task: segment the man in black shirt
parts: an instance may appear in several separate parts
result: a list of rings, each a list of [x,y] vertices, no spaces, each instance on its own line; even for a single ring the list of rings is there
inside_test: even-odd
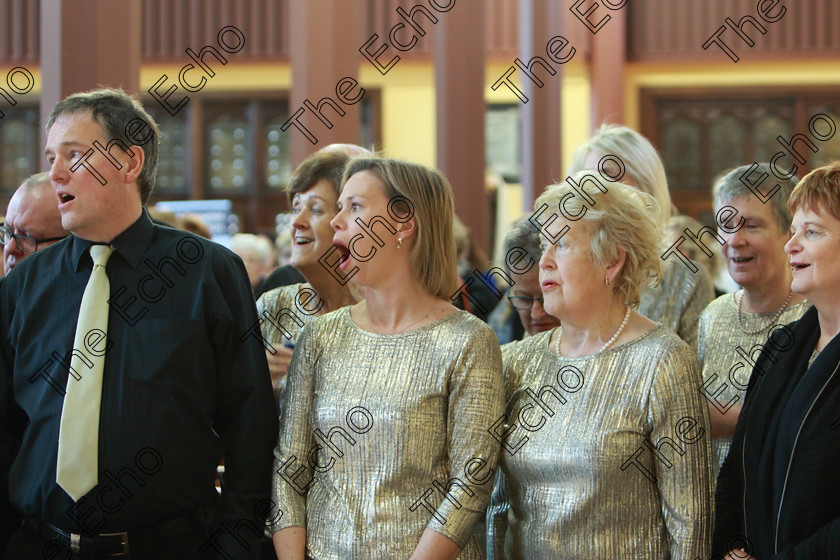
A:
[[[233,253],[198,236],[153,224],[143,206],[153,187],[157,164],[158,126],[136,101],[118,90],[101,90],[72,96],[59,103],[49,116],[46,154],[64,228],[74,235],[29,257],[0,283],[0,551],[6,544],[5,559],[118,557],[132,559],[255,558],[269,502],[272,449],[277,437],[277,420],[265,356],[258,345],[242,343],[239,335],[258,320],[244,265]],[[75,502],[56,481],[59,429],[69,373],[82,384],[89,369],[70,365],[73,354],[76,364],[90,364],[92,356],[104,356],[99,419],[97,484]],[[113,247],[105,268],[110,286],[106,337],[87,335],[81,348],[74,340],[80,305],[93,265],[89,248],[96,243]],[[220,496],[213,486],[220,455],[226,460]]]

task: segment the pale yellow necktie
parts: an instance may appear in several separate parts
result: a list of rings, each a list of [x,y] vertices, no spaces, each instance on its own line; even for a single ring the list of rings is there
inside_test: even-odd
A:
[[[76,502],[95,486],[98,480],[98,442],[100,406],[105,355],[97,356],[86,350],[85,338],[92,331],[103,331],[93,335],[100,341],[107,335],[110,288],[105,266],[113,248],[103,245],[91,245],[90,252],[94,265],[82,298],[73,347],[74,351],[70,363],[70,368],[60,423],[56,481]],[[105,347],[105,342],[100,342],[96,347]],[[84,353],[84,357],[79,356],[80,351]]]

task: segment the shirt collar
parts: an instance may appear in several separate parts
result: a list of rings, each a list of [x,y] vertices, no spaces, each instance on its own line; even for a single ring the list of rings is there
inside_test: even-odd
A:
[[[114,247],[116,253],[120,254],[129,264],[133,268],[137,267],[151,240],[154,229],[154,225],[145,207],[144,206],[141,215],[133,224],[114,238],[109,244]],[[87,240],[82,239],[73,235],[72,240],[73,245],[71,249],[72,263],[77,272],[80,267],[82,256],[89,253],[89,247],[94,244]]]

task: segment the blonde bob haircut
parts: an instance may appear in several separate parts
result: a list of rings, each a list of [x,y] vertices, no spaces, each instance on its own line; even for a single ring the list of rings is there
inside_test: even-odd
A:
[[[399,160],[376,157],[360,157],[349,160],[342,179],[342,187],[352,175],[366,170],[380,179],[385,186],[385,195],[392,202],[397,196],[404,197],[412,207],[407,209],[405,200],[394,205],[393,213],[402,218],[412,212],[417,225],[415,238],[410,245],[410,264],[412,272],[429,294],[448,300],[458,288],[457,258],[453,230],[454,202],[452,189],[447,179],[438,171],[419,164]],[[389,201],[389,215],[391,210]]]
[[[815,169],[806,175],[796,186],[792,192],[788,201],[788,206],[792,215],[801,207],[815,212],[819,211],[826,212],[840,221],[840,161],[836,161],[828,165]]]
[[[586,159],[593,153],[601,157],[608,155],[617,156],[625,166],[625,172],[638,186],[639,190],[651,196],[657,201],[659,208],[658,220],[660,227],[664,227],[673,212],[664,166],[658,153],[649,140],[636,131],[624,126],[612,124],[603,124],[592,138],[575,150],[572,165],[568,174],[572,175],[586,168]]]
[[[634,306],[639,303],[641,290],[645,287],[657,285],[662,277],[661,242],[661,228],[657,222],[659,211],[658,203],[653,197],[621,183],[606,181],[594,171],[583,171],[576,174],[574,179],[595,201],[594,205],[587,204],[578,192],[567,182],[548,186],[541,196],[535,201],[535,210],[547,204],[549,211],[559,214],[558,209],[567,216],[581,216],[575,221],[566,220],[570,228],[580,227],[585,222],[590,235],[589,241],[590,259],[596,266],[606,268],[618,258],[619,247],[625,250],[626,256],[624,264],[613,282],[613,289],[627,305]],[[583,180],[588,176],[599,182],[606,192],[596,189],[590,179]],[[591,281],[604,282],[603,277]]]

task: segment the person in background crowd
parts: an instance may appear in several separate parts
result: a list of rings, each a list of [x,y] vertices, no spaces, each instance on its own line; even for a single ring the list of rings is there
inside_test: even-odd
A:
[[[28,177],[14,193],[9,203],[5,218],[0,221],[0,241],[3,245],[4,265],[4,274],[8,274],[20,262],[37,251],[41,250],[67,237],[70,233],[61,226],[61,216],[55,194],[50,181],[49,173],[45,172]]]
[[[210,230],[198,214],[188,213],[181,216],[177,221],[179,229],[193,233],[207,239],[211,239],[212,237]]]
[[[834,560],[840,557],[840,478],[836,475],[840,456],[837,431],[840,426],[840,240],[840,161],[811,171],[795,186],[788,203],[793,216],[786,251],[792,273],[791,290],[813,304],[799,320],[771,334],[767,350],[757,355],[750,382],[728,454],[721,469],[716,494],[716,523],[713,552],[728,559],[772,560]]]
[[[481,274],[486,274],[487,260],[473,243],[470,231],[456,215],[453,226],[458,262],[458,273],[461,280],[460,296],[453,302],[456,307],[468,311],[486,322],[490,313],[499,302],[499,297],[483,282],[474,275],[476,271]],[[494,283],[494,277],[489,280]]]
[[[708,276],[707,282],[713,286],[714,269],[716,258],[720,253],[720,248],[718,244],[713,244],[708,248],[715,253],[715,257],[708,257],[697,244],[683,242],[676,248],[683,256],[697,264],[699,269],[698,274],[704,274]],[[665,246],[670,247],[682,237],[686,237],[685,230],[696,232],[702,229],[703,225],[695,219],[686,215],[674,215],[669,218],[663,233]],[[723,295],[715,289],[715,296]]]
[[[271,248],[271,255],[269,272],[271,272],[278,266],[278,256],[276,250],[277,237],[278,237],[276,230],[269,228],[261,228],[254,233],[258,236],[265,239],[269,244]]]
[[[539,244],[539,232],[526,218],[520,218],[513,223],[502,244],[502,265],[505,271],[515,282],[509,287],[507,295],[496,307],[490,315],[488,322],[496,333],[505,354],[504,345],[553,328],[559,325],[559,321],[548,314],[543,306],[543,299],[540,287],[538,263],[542,254]],[[517,270],[511,270],[507,255],[515,255],[520,259],[516,265]]]
[[[278,257],[278,266],[272,271],[256,289],[255,294],[258,299],[265,293],[274,289],[295,284],[300,284],[306,282],[306,278],[295,268],[291,264],[291,258],[293,245],[291,232],[290,229],[285,229],[277,235],[275,246],[275,250]]]
[[[263,351],[255,345],[240,343],[240,338],[257,319],[244,265],[230,250],[192,234],[154,224],[144,208],[155,184],[160,132],[155,122],[135,98],[120,90],[104,89],[74,94],[56,104],[47,120],[46,158],[63,227],[73,235],[25,259],[0,284],[0,546],[7,560],[123,557],[129,560],[196,560],[221,550],[229,560],[255,560],[270,489],[271,448],[276,440],[278,423]],[[226,462],[219,495],[213,484],[220,455]],[[140,139],[127,133],[126,122],[145,122]],[[85,162],[97,171],[106,184],[78,164],[85,153],[95,154]],[[94,145],[111,146],[110,159],[95,153]]]
[[[553,245],[541,235],[544,250],[539,273],[546,311],[560,320],[561,326],[521,341],[508,359],[505,375],[508,423],[500,462],[508,504],[494,504],[488,511],[488,547],[494,559],[600,558],[645,560],[709,558],[712,528],[712,485],[708,439],[702,436],[708,427],[708,410],[699,392],[700,374],[695,353],[668,328],[632,311],[643,285],[661,276],[660,233],[657,202],[648,195],[616,182],[605,182],[606,192],[593,193],[595,204],[588,208],[567,182],[549,186],[534,204],[557,208],[561,201],[577,222],[558,217],[557,232],[568,226],[568,232]]]
[[[176,229],[180,229],[178,226],[178,219],[175,213],[170,210],[164,210],[156,205],[146,208],[153,222],[160,225]]]
[[[275,248],[278,258],[278,266],[282,267],[290,263],[292,244],[292,240],[290,228],[285,228],[278,233],[275,243]]]
[[[245,265],[246,270],[248,274],[252,289],[256,290],[267,274],[271,269],[272,248],[266,239],[253,234],[238,233],[232,236],[230,249],[240,257]]]
[[[731,171],[718,184],[714,201],[715,215],[727,205],[738,212],[726,222],[731,225],[717,230],[725,241],[723,252],[729,274],[742,290],[720,296],[706,307],[700,318],[698,333],[698,353],[704,380],[704,393],[709,401],[714,473],[715,479],[726,456],[741,408],[752,368],[736,349],[740,348],[748,352],[757,345],[766,345],[772,328],[797,320],[810,305],[804,297],[791,291],[792,273],[784,248],[790,237],[791,215],[787,205],[796,179],[776,180],[780,188],[765,204],[739,179],[751,166],[742,166]],[[757,177],[763,173],[772,174],[769,163],[761,163],[754,172]]]
[[[471,530],[486,508],[500,445],[487,430],[502,413],[501,357],[492,329],[471,314],[455,309],[448,299],[457,287],[455,244],[452,237],[453,199],[450,185],[440,173],[420,165],[391,159],[355,158],[345,170],[339,213],[332,220],[342,271],[358,270],[349,280],[364,289],[364,301],[317,318],[307,325],[295,349],[275,456],[275,508],[272,512],[275,549],[280,560],[303,560],[305,553],[320,560],[391,559],[477,560],[483,556]],[[363,230],[359,222],[369,224],[376,220],[383,245],[363,261],[347,248]],[[312,435],[350,425],[355,443],[334,437],[337,447],[326,448]],[[442,493],[433,490],[441,484],[453,486]],[[292,485],[286,475],[299,468]],[[319,465],[317,475],[303,463]]]
[[[591,139],[576,150],[570,175],[582,170],[598,171],[599,162],[606,156],[616,156],[625,167],[623,172],[614,161],[605,160],[603,172],[612,177],[620,177],[620,181],[654,197],[661,208],[657,221],[663,231],[671,216],[676,214],[670,198],[664,166],[656,150],[648,140],[637,132],[627,127],[615,125],[603,125]],[[661,283],[656,288],[645,288],[642,292],[638,312],[654,321],[660,322],[674,331],[693,348],[696,348],[697,325],[701,311],[714,299],[714,290],[709,276],[699,272],[695,273],[675,256],[667,260]]]
[[[288,269],[294,273],[289,276],[291,280],[275,274],[279,268],[288,265],[289,258],[291,251],[291,236],[287,229],[280,236],[276,230],[268,228],[258,230],[256,235],[267,240],[271,247],[271,258],[270,265],[264,279],[255,289],[255,294],[257,298],[270,289],[293,283],[299,283],[305,281],[299,273],[289,265]],[[266,287],[270,277],[272,278],[270,287]]]

